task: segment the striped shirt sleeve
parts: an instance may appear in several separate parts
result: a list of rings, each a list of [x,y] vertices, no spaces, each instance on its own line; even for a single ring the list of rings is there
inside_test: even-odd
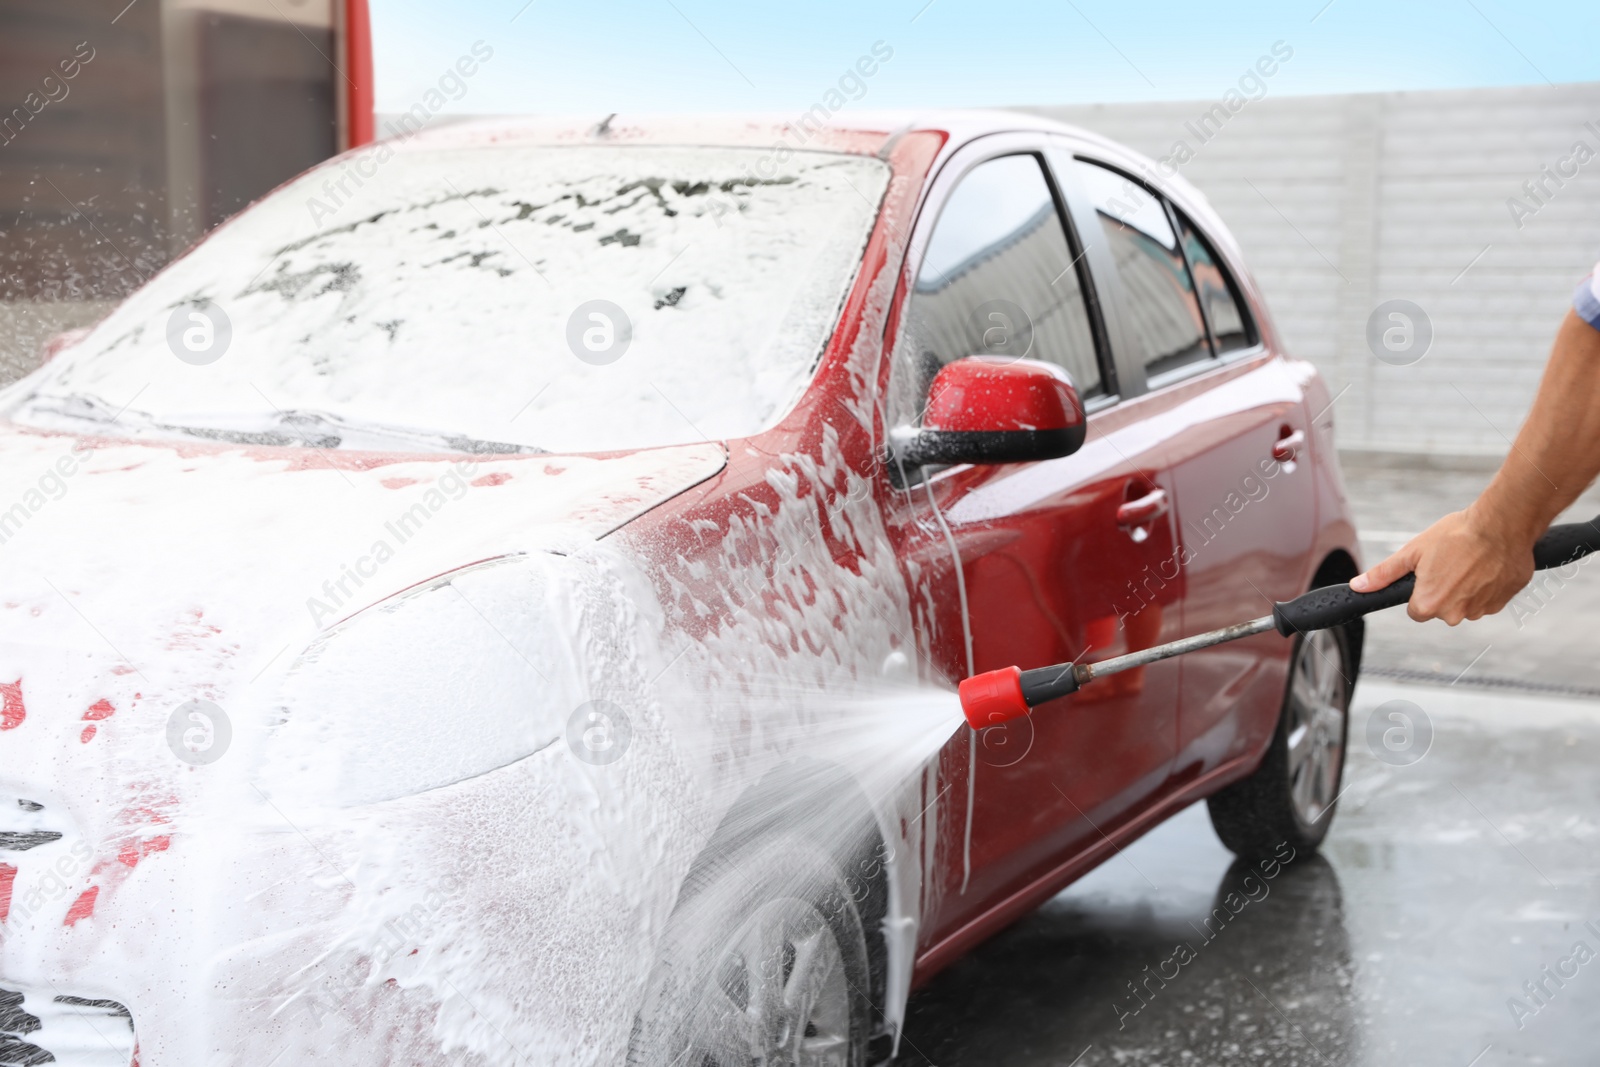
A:
[[[1576,313],[1593,327],[1600,330],[1600,264],[1579,286],[1574,296],[1573,302]]]

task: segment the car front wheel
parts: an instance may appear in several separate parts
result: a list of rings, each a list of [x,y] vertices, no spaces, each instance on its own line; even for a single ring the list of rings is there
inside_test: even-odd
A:
[[[670,920],[635,1028],[628,1064],[647,1067],[861,1067],[865,1063],[870,1016],[868,954],[860,910],[836,864],[804,837],[784,835],[730,857],[714,857],[691,873]]]

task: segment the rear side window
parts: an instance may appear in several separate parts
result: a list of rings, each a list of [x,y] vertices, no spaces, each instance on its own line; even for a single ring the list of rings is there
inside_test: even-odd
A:
[[[1078,164],[1085,192],[1095,208],[1122,283],[1124,313],[1145,361],[1146,374],[1152,377],[1211,356],[1204,319],[1191,276],[1163,201],[1142,185],[1108,168],[1080,160]]]
[[[1184,250],[1194,278],[1196,292],[1211,329],[1213,342],[1219,355],[1256,344],[1255,331],[1236,284],[1210,243],[1181,211],[1173,207],[1182,232]]]
[[[1083,398],[1100,395],[1105,388],[1080,276],[1081,262],[1074,254],[1038,157],[1025,154],[989,160],[967,174],[941,209],[912,291],[897,373],[906,390],[896,398],[921,410],[934,375],[947,363],[972,355],[1008,356],[1054,362],[1067,370]]]

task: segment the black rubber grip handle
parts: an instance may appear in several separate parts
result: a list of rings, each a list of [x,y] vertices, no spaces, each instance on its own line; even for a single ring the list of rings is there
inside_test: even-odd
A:
[[[1566,565],[1600,550],[1600,515],[1588,522],[1557,525],[1549,528],[1534,545],[1533,551],[1535,568],[1539,570],[1552,569]]]
[[[1274,625],[1280,634],[1287,636],[1343,625],[1372,612],[1408,602],[1415,586],[1415,574],[1407,574],[1383,589],[1369,593],[1357,593],[1346,583],[1314,589],[1290,601],[1274,603],[1273,611]]]
[[[1345,625],[1371,612],[1408,602],[1415,586],[1415,574],[1408,574],[1383,589],[1368,593],[1355,592],[1345,583],[1312,590],[1290,601],[1275,603],[1273,611],[1274,626],[1284,636]],[[1550,569],[1566,565],[1600,550],[1600,516],[1589,522],[1552,526],[1536,543],[1533,550],[1535,569]]]

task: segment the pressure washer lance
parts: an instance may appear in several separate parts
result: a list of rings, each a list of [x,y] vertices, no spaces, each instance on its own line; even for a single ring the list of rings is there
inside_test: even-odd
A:
[[[1381,590],[1359,594],[1344,583],[1318,588],[1289,601],[1275,603],[1271,615],[1090,664],[1068,663],[1028,670],[1013,666],[976,675],[959,683],[959,697],[968,723],[977,730],[1027,715],[1039,704],[1071,694],[1098,678],[1275,629],[1282,637],[1344,625],[1369,613],[1408,602],[1415,586],[1415,574],[1408,574]],[[1600,550],[1600,519],[1589,522],[1551,526],[1533,548],[1535,569],[1550,569],[1571,563]]]

